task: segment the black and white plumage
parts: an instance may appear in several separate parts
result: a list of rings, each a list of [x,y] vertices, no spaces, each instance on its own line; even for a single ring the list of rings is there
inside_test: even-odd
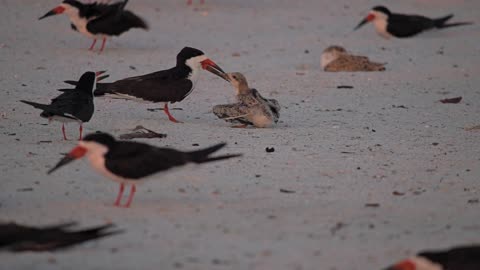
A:
[[[68,15],[70,19],[72,29],[79,32],[93,40],[90,50],[93,50],[97,39],[102,39],[102,44],[100,52],[104,49],[107,37],[118,36],[127,31],[134,28],[148,29],[148,25],[142,18],[127,10],[124,10],[127,0],[111,4],[93,3],[86,4],[75,0],[65,0],[58,6],[38,19],[42,19],[50,16],[64,13]]]
[[[125,184],[131,184],[131,189],[129,197],[125,207],[129,207],[136,191],[136,184],[150,176],[162,172],[191,163],[200,164],[242,156],[238,154],[229,154],[212,157],[210,155],[224,147],[226,144],[222,143],[200,150],[185,152],[169,148],[161,148],[142,143],[127,141],[118,141],[112,136],[106,133],[95,133],[88,135],[72,150],[49,171],[49,174],[76,159],[86,156],[92,167],[105,176],[116,182],[120,183],[120,188],[117,198],[115,202],[115,206],[120,206],[120,201],[124,190]]]
[[[218,117],[228,122],[237,123],[242,124],[238,126],[233,127],[246,127],[247,125],[251,125],[262,128],[272,126],[278,122],[280,107],[278,100],[263,98],[257,90],[249,87],[246,78],[240,73],[228,73],[227,77],[233,86],[237,89],[236,98],[238,102],[233,104],[217,105],[213,107],[213,113]]]
[[[79,131],[80,135],[79,137],[81,140],[83,128],[82,124],[89,121],[92,117],[94,112],[93,91],[95,88],[97,78],[95,78],[103,72],[85,72],[79,80],[75,88],[69,91],[65,91],[57,97],[52,99],[50,104],[44,104],[23,100],[20,101],[41,110],[42,110],[41,117],[62,122],[62,130],[65,141],[67,140],[64,123],[68,122],[76,122],[80,124]]]
[[[0,223],[0,250],[5,250],[13,252],[34,251],[53,251],[67,248],[89,241],[120,233],[122,231],[110,229],[115,225],[110,224],[78,230],[70,229],[76,223],[68,223],[44,227],[36,227],[20,225],[12,222],[7,223]]]
[[[420,252],[418,254],[384,269],[385,270],[476,270],[480,269],[480,245],[473,245],[471,246],[467,246],[455,247],[447,250],[427,251]]]
[[[164,107],[164,111],[172,122],[179,122],[170,113],[168,109],[168,103],[175,103],[183,100],[193,91],[201,69],[205,69],[225,79],[224,71],[204,54],[203,52],[197,49],[189,47],[185,47],[178,53],[175,67],[140,76],[132,77],[120,80],[110,83],[102,83],[97,85],[97,89],[93,92],[95,96],[100,96],[107,95],[114,98],[139,100],[156,103],[161,102],[165,103]]]
[[[414,36],[424,31],[436,28],[436,29],[473,24],[470,22],[446,23],[446,22],[454,16],[452,14],[439,18],[432,19],[424,16],[416,15],[408,15],[392,13],[385,6],[375,6],[369,13],[354,29],[355,31],[365,24],[372,21],[376,30],[379,35],[387,39],[391,37],[405,38]]]

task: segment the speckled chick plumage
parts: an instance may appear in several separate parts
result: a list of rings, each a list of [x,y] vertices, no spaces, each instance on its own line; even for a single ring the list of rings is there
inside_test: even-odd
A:
[[[213,113],[218,117],[228,122],[241,124],[244,125],[252,125],[260,128],[271,127],[278,122],[280,106],[277,100],[264,98],[257,90],[249,87],[246,78],[240,73],[228,73],[227,75],[232,85],[236,88],[237,92],[236,95],[237,103],[217,105],[213,107]]]
[[[372,71],[385,71],[384,64],[370,61],[368,57],[363,56],[359,56],[350,54],[342,47],[334,45],[335,46],[331,46],[324,50],[322,54],[321,65],[324,71],[333,72],[338,72],[345,71],[343,72]]]

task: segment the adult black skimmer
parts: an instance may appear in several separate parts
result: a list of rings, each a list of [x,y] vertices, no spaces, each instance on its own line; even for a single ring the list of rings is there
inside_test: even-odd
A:
[[[178,53],[177,58],[176,66],[172,68],[140,76],[131,77],[110,83],[101,83],[97,84],[97,88],[94,92],[95,96],[109,95],[114,98],[133,99],[154,102],[165,102],[164,111],[167,115],[170,121],[177,123],[179,122],[170,114],[168,107],[168,102],[173,103],[181,101],[187,97],[194,89],[199,73],[202,68],[207,70],[225,79],[225,75],[224,71],[201,51],[197,49],[189,47],[185,47]]]
[[[120,206],[121,198],[126,184],[131,184],[131,190],[125,207],[129,207],[136,191],[136,184],[142,180],[157,173],[161,172],[190,163],[194,163],[198,164],[222,160],[242,156],[239,154],[230,154],[213,157],[209,156],[226,145],[224,142],[204,149],[188,152],[184,152],[169,148],[161,148],[142,143],[127,141],[119,141],[107,133],[96,133],[88,135],[72,150],[51,169],[47,172],[49,174],[74,160],[86,156],[92,166],[98,171],[112,180],[120,183],[120,187],[119,192],[114,204],[116,206]]]
[[[114,231],[110,230],[114,225],[110,224],[75,231],[70,229],[76,223],[69,223],[44,227],[35,227],[20,225],[13,223],[0,223],[0,250],[6,250],[14,252],[31,251],[52,251],[70,247],[84,242],[101,238],[122,232],[118,230]]]
[[[449,250],[435,251],[427,251],[421,252],[410,258],[399,262],[385,269],[386,270],[476,270],[480,269],[480,246],[472,246],[456,247]]]
[[[353,55],[347,52],[343,47],[334,45],[335,46],[330,46],[324,50],[321,56],[321,66],[325,71],[334,72],[347,71],[345,72],[366,71],[385,71],[384,63],[378,63],[370,61],[368,57],[362,56]]]
[[[43,16],[39,18],[40,20],[50,16],[64,13],[68,15],[70,19],[72,29],[81,33],[94,40],[88,50],[93,50],[96,43],[97,39],[102,39],[101,53],[104,49],[107,37],[118,36],[132,28],[137,28],[148,29],[147,23],[141,18],[130,11],[124,9],[128,0],[111,4],[95,3],[85,4],[75,0],[65,0],[58,6],[51,10]]]
[[[408,15],[392,13],[385,6],[375,6],[369,13],[354,29],[355,31],[365,24],[372,21],[376,30],[379,35],[387,39],[393,36],[399,38],[404,38],[416,35],[426,30],[429,30],[435,28],[439,29],[456,26],[467,25],[472,24],[472,22],[447,23],[447,21],[453,17],[453,14],[438,18],[433,19],[418,15]]]
[[[63,89],[63,93],[51,100],[51,104],[47,105],[29,101],[22,100],[20,101],[43,111],[40,115],[41,117],[62,122],[62,132],[65,140],[67,140],[65,129],[65,122],[76,122],[80,124],[79,131],[79,139],[82,139],[83,123],[88,121],[92,118],[94,111],[93,92],[98,76],[105,71],[101,71],[99,72],[87,72],[82,75],[74,90],[65,91],[69,89]]]
[[[280,106],[277,100],[273,99],[267,99],[261,96],[257,90],[249,87],[246,78],[240,73],[227,73],[227,78],[236,89],[236,97],[239,103],[219,105],[214,106],[213,113],[218,117],[228,122],[239,123],[241,124],[233,127],[242,127],[243,128],[249,125],[263,128],[272,126],[278,122]]]

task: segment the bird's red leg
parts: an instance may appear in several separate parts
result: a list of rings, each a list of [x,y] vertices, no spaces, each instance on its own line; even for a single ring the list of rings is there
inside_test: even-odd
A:
[[[192,5],[193,4],[193,0],[187,0],[187,5]]]
[[[132,184],[131,186],[131,190],[126,204],[125,205],[126,208],[129,208],[133,199],[134,195],[136,191],[136,187],[135,184]]]
[[[62,131],[64,139],[65,140],[67,140],[67,137],[66,136],[64,124],[62,124]]]
[[[167,115],[170,121],[174,122],[175,123],[181,123],[181,122],[175,119],[170,113],[168,107],[168,103],[165,103],[164,107],[164,111]]]
[[[106,38],[103,38],[101,47],[99,53],[103,52],[105,46],[106,40]]]
[[[79,140],[82,140],[83,126],[81,122],[79,129],[79,135],[80,133],[79,137]]]
[[[90,47],[89,50],[93,50],[96,43],[97,39],[94,39],[93,42]]]
[[[124,190],[124,183],[121,183],[120,186],[119,192],[115,201],[114,206],[118,206],[116,207],[120,206],[121,197],[122,197]]]

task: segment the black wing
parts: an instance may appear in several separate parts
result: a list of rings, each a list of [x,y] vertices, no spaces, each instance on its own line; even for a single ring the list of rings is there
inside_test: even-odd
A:
[[[69,223],[46,227],[39,228],[20,225],[13,223],[4,223],[0,225],[0,249],[6,249],[17,252],[20,251],[49,251],[69,247],[87,241],[118,233],[120,231],[107,231],[114,225],[106,225],[75,231],[67,229],[75,224],[73,223]]]
[[[81,120],[82,122],[86,122],[90,120],[93,114],[94,109],[93,102],[93,97],[85,95],[85,94],[76,90],[69,90],[64,92],[56,98],[52,99],[51,104],[47,105],[29,101],[21,100],[21,102],[28,104],[42,110],[41,116],[47,118],[55,116],[59,116],[76,120]]]
[[[426,252],[420,253],[417,255],[427,258],[432,261],[440,263],[444,266],[446,270],[453,270],[457,269],[466,270],[475,270],[480,269],[480,246],[467,246],[463,247],[457,247],[447,251],[435,252]]]
[[[233,104],[217,105],[213,107],[213,113],[219,118],[232,123],[238,123],[250,125],[254,124],[248,120],[245,115],[248,114],[248,107],[241,103],[235,103]]]
[[[97,5],[96,9],[101,13],[98,17],[89,21],[87,25],[87,30],[94,34],[99,34],[103,33],[111,35],[119,35],[132,28],[139,28],[148,29],[147,23],[141,18],[133,13],[129,11],[125,11],[124,7],[127,1],[125,1],[110,5]]]
[[[118,3],[108,4],[96,3],[86,4],[81,7],[83,8],[79,8],[79,16],[82,17],[89,19],[92,19],[111,14],[123,9],[124,3],[125,2],[116,2]]]
[[[183,100],[193,89],[193,85],[190,80],[186,79],[186,75],[182,76],[175,73],[173,69],[161,71],[153,73],[135,77],[128,78],[111,83],[103,83],[97,84],[97,88],[94,93],[96,96],[106,94],[106,93],[131,96],[148,101],[157,102],[177,102]]]
[[[93,97],[88,96],[81,92],[77,90],[73,90],[64,92],[56,98],[52,99],[52,103],[49,107],[50,109],[45,111],[55,114],[66,117],[72,116],[76,119],[78,119],[84,122],[88,122],[93,115],[94,110]]]
[[[122,142],[117,143],[108,153],[106,156],[105,166],[115,174],[128,179],[139,179],[168,169],[186,164],[188,161],[188,157],[185,153],[171,149],[154,147],[146,144],[134,142]]]
[[[409,15],[395,14],[391,14],[389,17],[387,27],[387,31],[395,36],[400,38],[413,36],[423,31],[430,29],[434,27],[434,21],[426,17],[417,15]]]

